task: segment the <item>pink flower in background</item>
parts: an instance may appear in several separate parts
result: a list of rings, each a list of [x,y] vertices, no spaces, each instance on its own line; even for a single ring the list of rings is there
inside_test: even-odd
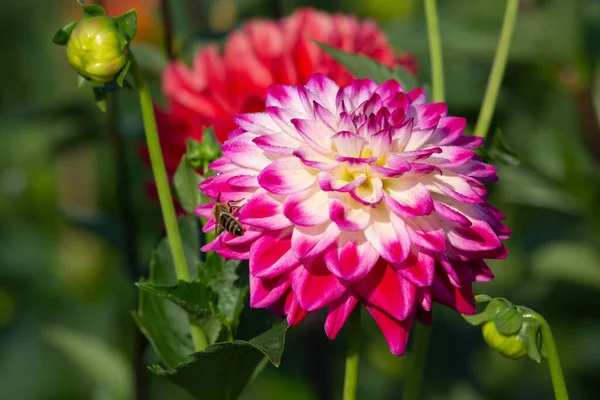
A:
[[[340,14],[329,14],[309,8],[304,8],[279,21],[263,19],[253,19],[246,23],[243,28],[229,35],[221,52],[216,45],[205,46],[195,55],[191,68],[180,62],[171,63],[166,69],[163,76],[163,89],[169,103],[177,103],[192,112],[188,116],[197,120],[204,126],[214,126],[217,137],[222,143],[235,125],[231,120],[234,115],[262,110],[265,102],[266,88],[273,84],[304,84],[313,73],[324,73],[340,85],[348,84],[352,78],[347,71],[317,46],[311,39],[317,40],[342,50],[361,53],[390,66],[401,65],[416,74],[416,59],[406,52],[396,56],[383,33],[372,20],[361,22],[353,16]],[[169,136],[178,134],[165,129],[160,135],[167,141]],[[197,133],[183,132],[190,136]]]
[[[316,74],[303,86],[273,85],[268,89],[265,112],[243,114],[233,118],[238,127],[223,145],[223,156],[210,166],[218,174],[200,183],[200,189],[212,199],[221,194],[221,201],[242,200],[238,216],[246,231],[239,238],[225,232],[204,247],[204,251],[214,251],[226,258],[250,260],[250,305],[257,308],[267,307],[287,319],[290,326],[297,325],[309,312],[328,307],[325,330],[330,339],[335,337],[356,305],[361,302],[377,322],[394,354],[403,354],[415,315],[428,324],[433,300],[467,314],[475,312],[472,281],[490,281],[494,276],[482,259],[506,257],[507,252],[501,241],[508,238],[511,231],[499,221],[504,216],[486,203],[486,190],[481,180],[496,180],[496,168],[480,162],[473,150],[484,142],[481,138],[463,135],[466,120],[448,116],[444,103],[425,104],[425,93],[421,88],[405,93],[396,81],[388,81],[379,85],[370,80],[357,80],[342,88],[322,74]],[[215,222],[210,215],[214,202],[197,208],[195,212],[209,220],[204,231],[215,230]]]

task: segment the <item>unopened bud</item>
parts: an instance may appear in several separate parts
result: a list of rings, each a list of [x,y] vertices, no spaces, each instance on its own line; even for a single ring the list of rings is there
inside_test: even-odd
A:
[[[84,77],[100,83],[106,83],[114,81],[128,61],[128,40],[117,24],[112,18],[105,16],[85,17],[77,23],[70,36],[67,46],[67,55],[69,62],[78,73]]]
[[[482,331],[484,339],[488,345],[506,357],[513,359],[519,359],[523,357],[527,354],[527,345],[518,334],[515,334],[510,336],[506,336],[500,333],[497,329],[494,321],[488,321],[482,325]]]

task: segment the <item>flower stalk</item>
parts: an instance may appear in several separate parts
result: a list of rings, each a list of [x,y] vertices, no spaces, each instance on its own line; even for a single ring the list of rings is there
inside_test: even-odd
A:
[[[424,0],[429,43],[430,57],[432,77],[433,102],[443,102],[445,97],[444,71],[443,62],[442,49],[436,0]]]
[[[184,253],[172,196],[160,145],[157,126],[154,113],[152,99],[149,87],[133,54],[130,55],[131,65],[130,71],[133,75],[136,89],[139,95],[145,133],[153,174],[155,179],[162,213],[176,274],[177,280],[189,281],[190,277]],[[191,323],[190,328],[192,338],[196,351],[203,351],[207,346],[207,340],[203,331]]]
[[[550,327],[546,320],[539,313],[532,312],[530,316],[541,324],[541,332],[542,344],[545,350],[551,377],[554,392],[556,400],[568,400],[569,398],[557,349]]]
[[[426,357],[430,339],[430,328],[418,323],[413,334],[415,339],[413,354],[413,360],[406,381],[403,398],[405,400],[417,400],[419,397],[421,383],[425,366]]]
[[[350,316],[349,321],[348,343],[346,357],[346,364],[343,395],[343,400],[354,400],[356,395],[358,380],[359,352],[360,354],[360,331],[361,327],[360,320],[360,307],[357,307]]]
[[[508,58],[512,38],[517,20],[519,7],[519,0],[507,0],[507,6],[505,12],[501,33],[492,68],[488,81],[484,98],[476,126],[473,135],[485,138],[487,136],[504,74]]]

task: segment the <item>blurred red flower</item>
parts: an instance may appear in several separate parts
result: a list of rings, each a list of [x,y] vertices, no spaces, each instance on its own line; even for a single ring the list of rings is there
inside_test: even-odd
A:
[[[282,20],[255,19],[247,21],[241,29],[229,35],[221,52],[216,45],[205,46],[195,55],[192,66],[188,67],[181,61],[171,63],[163,73],[163,88],[168,104],[166,114],[161,112],[159,128],[168,171],[173,174],[185,150],[186,138],[201,138],[201,126],[214,126],[216,136],[220,142],[224,141],[231,130],[235,128],[232,117],[237,114],[259,111],[264,108],[267,87],[273,84],[297,85],[306,83],[313,73],[323,73],[339,85],[346,85],[352,81],[351,75],[315,44],[312,39],[346,51],[362,53],[391,67],[400,65],[416,75],[417,65],[416,59],[409,53],[395,54],[385,35],[372,20],[359,21],[355,16],[340,14],[330,14],[310,8],[301,8]]]

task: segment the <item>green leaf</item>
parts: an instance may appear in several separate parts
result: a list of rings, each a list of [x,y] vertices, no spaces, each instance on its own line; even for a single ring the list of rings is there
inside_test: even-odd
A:
[[[320,42],[315,41],[320,47],[336,61],[348,70],[350,74],[357,78],[366,78],[371,79],[379,84],[391,79],[396,80],[402,85],[405,91],[411,90],[418,86],[416,79],[402,67],[398,67],[394,70],[375,60],[361,54],[346,52],[332,47]]]
[[[84,14],[87,17],[101,16],[105,15],[105,11],[103,7],[99,5],[93,4],[85,5],[83,1],[84,0],[78,0],[79,5],[83,8]]]
[[[584,242],[568,241],[557,241],[546,244],[535,251],[532,256],[532,267],[535,275],[546,282],[550,281],[569,282],[583,286],[587,286],[596,290],[600,290],[600,254],[596,246]]]
[[[516,310],[512,308],[503,308],[498,311],[496,315],[495,321],[495,325],[499,333],[505,336],[510,336],[517,333],[520,330],[523,323],[523,318],[521,314]]]
[[[176,195],[178,200],[186,212],[193,215],[194,213],[194,208],[202,204],[204,197],[198,186],[204,179],[204,177],[198,173],[185,155],[183,155],[180,163],[173,177],[173,183]]]
[[[238,397],[244,388],[254,375],[255,371],[259,366],[266,355],[273,365],[279,366],[285,343],[285,335],[288,328],[287,323],[283,321],[269,330],[247,342],[239,340],[227,343],[219,343],[208,347],[205,351],[192,355],[188,361],[171,370],[166,370],[158,366],[153,366],[153,371],[157,374],[163,376],[184,389],[197,399],[233,399]]]
[[[223,261],[216,253],[212,252],[207,255],[207,261],[198,263],[198,273],[199,279],[209,286],[212,290],[218,294],[218,309],[228,322],[232,335],[235,331],[238,324],[240,315],[244,305],[244,300],[248,291],[248,286],[247,281],[241,279],[241,275],[237,271],[241,266],[240,262],[236,260]]]
[[[510,146],[504,137],[500,129],[497,129],[492,136],[491,144],[487,146],[481,147],[477,150],[479,154],[485,161],[495,165],[502,165],[515,167],[520,165],[520,158]]]
[[[64,26],[58,31],[57,32],[53,38],[53,43],[60,45],[65,45],[67,44],[71,34],[75,27],[78,21],[73,21]]]
[[[120,88],[124,86],[124,81],[129,69],[131,64],[132,63],[129,59],[119,73],[116,79],[116,82]]]
[[[126,34],[128,38],[128,42],[132,42],[135,37],[137,32],[137,23],[138,23],[136,10],[133,9],[117,17],[113,18],[121,30]]]
[[[118,400],[126,400],[131,399],[133,394],[131,370],[128,363],[116,349],[109,346],[98,338],[60,326],[49,326],[42,330],[43,336],[77,365],[79,369],[95,381],[96,385],[104,388],[108,398]]]
[[[179,281],[177,285],[166,286],[143,282],[137,284],[141,289],[168,299],[186,311],[191,318],[202,328],[208,340],[209,344],[215,343],[221,331],[221,321],[223,318],[216,309],[217,299],[217,295],[208,287],[200,281],[189,282]]]
[[[138,311],[133,315],[136,322],[162,361],[167,367],[171,368],[185,361],[194,350],[189,331],[189,321],[187,313],[171,301],[159,295],[145,291],[140,292]],[[150,265],[150,273],[149,282],[155,285],[173,285],[177,283],[171,252],[167,239],[163,238],[157,247],[153,252]],[[199,253],[200,241],[195,217],[187,217],[179,220],[179,227],[183,243],[184,251],[191,279],[196,279],[197,273],[195,268],[189,268],[196,265],[199,259]]]

